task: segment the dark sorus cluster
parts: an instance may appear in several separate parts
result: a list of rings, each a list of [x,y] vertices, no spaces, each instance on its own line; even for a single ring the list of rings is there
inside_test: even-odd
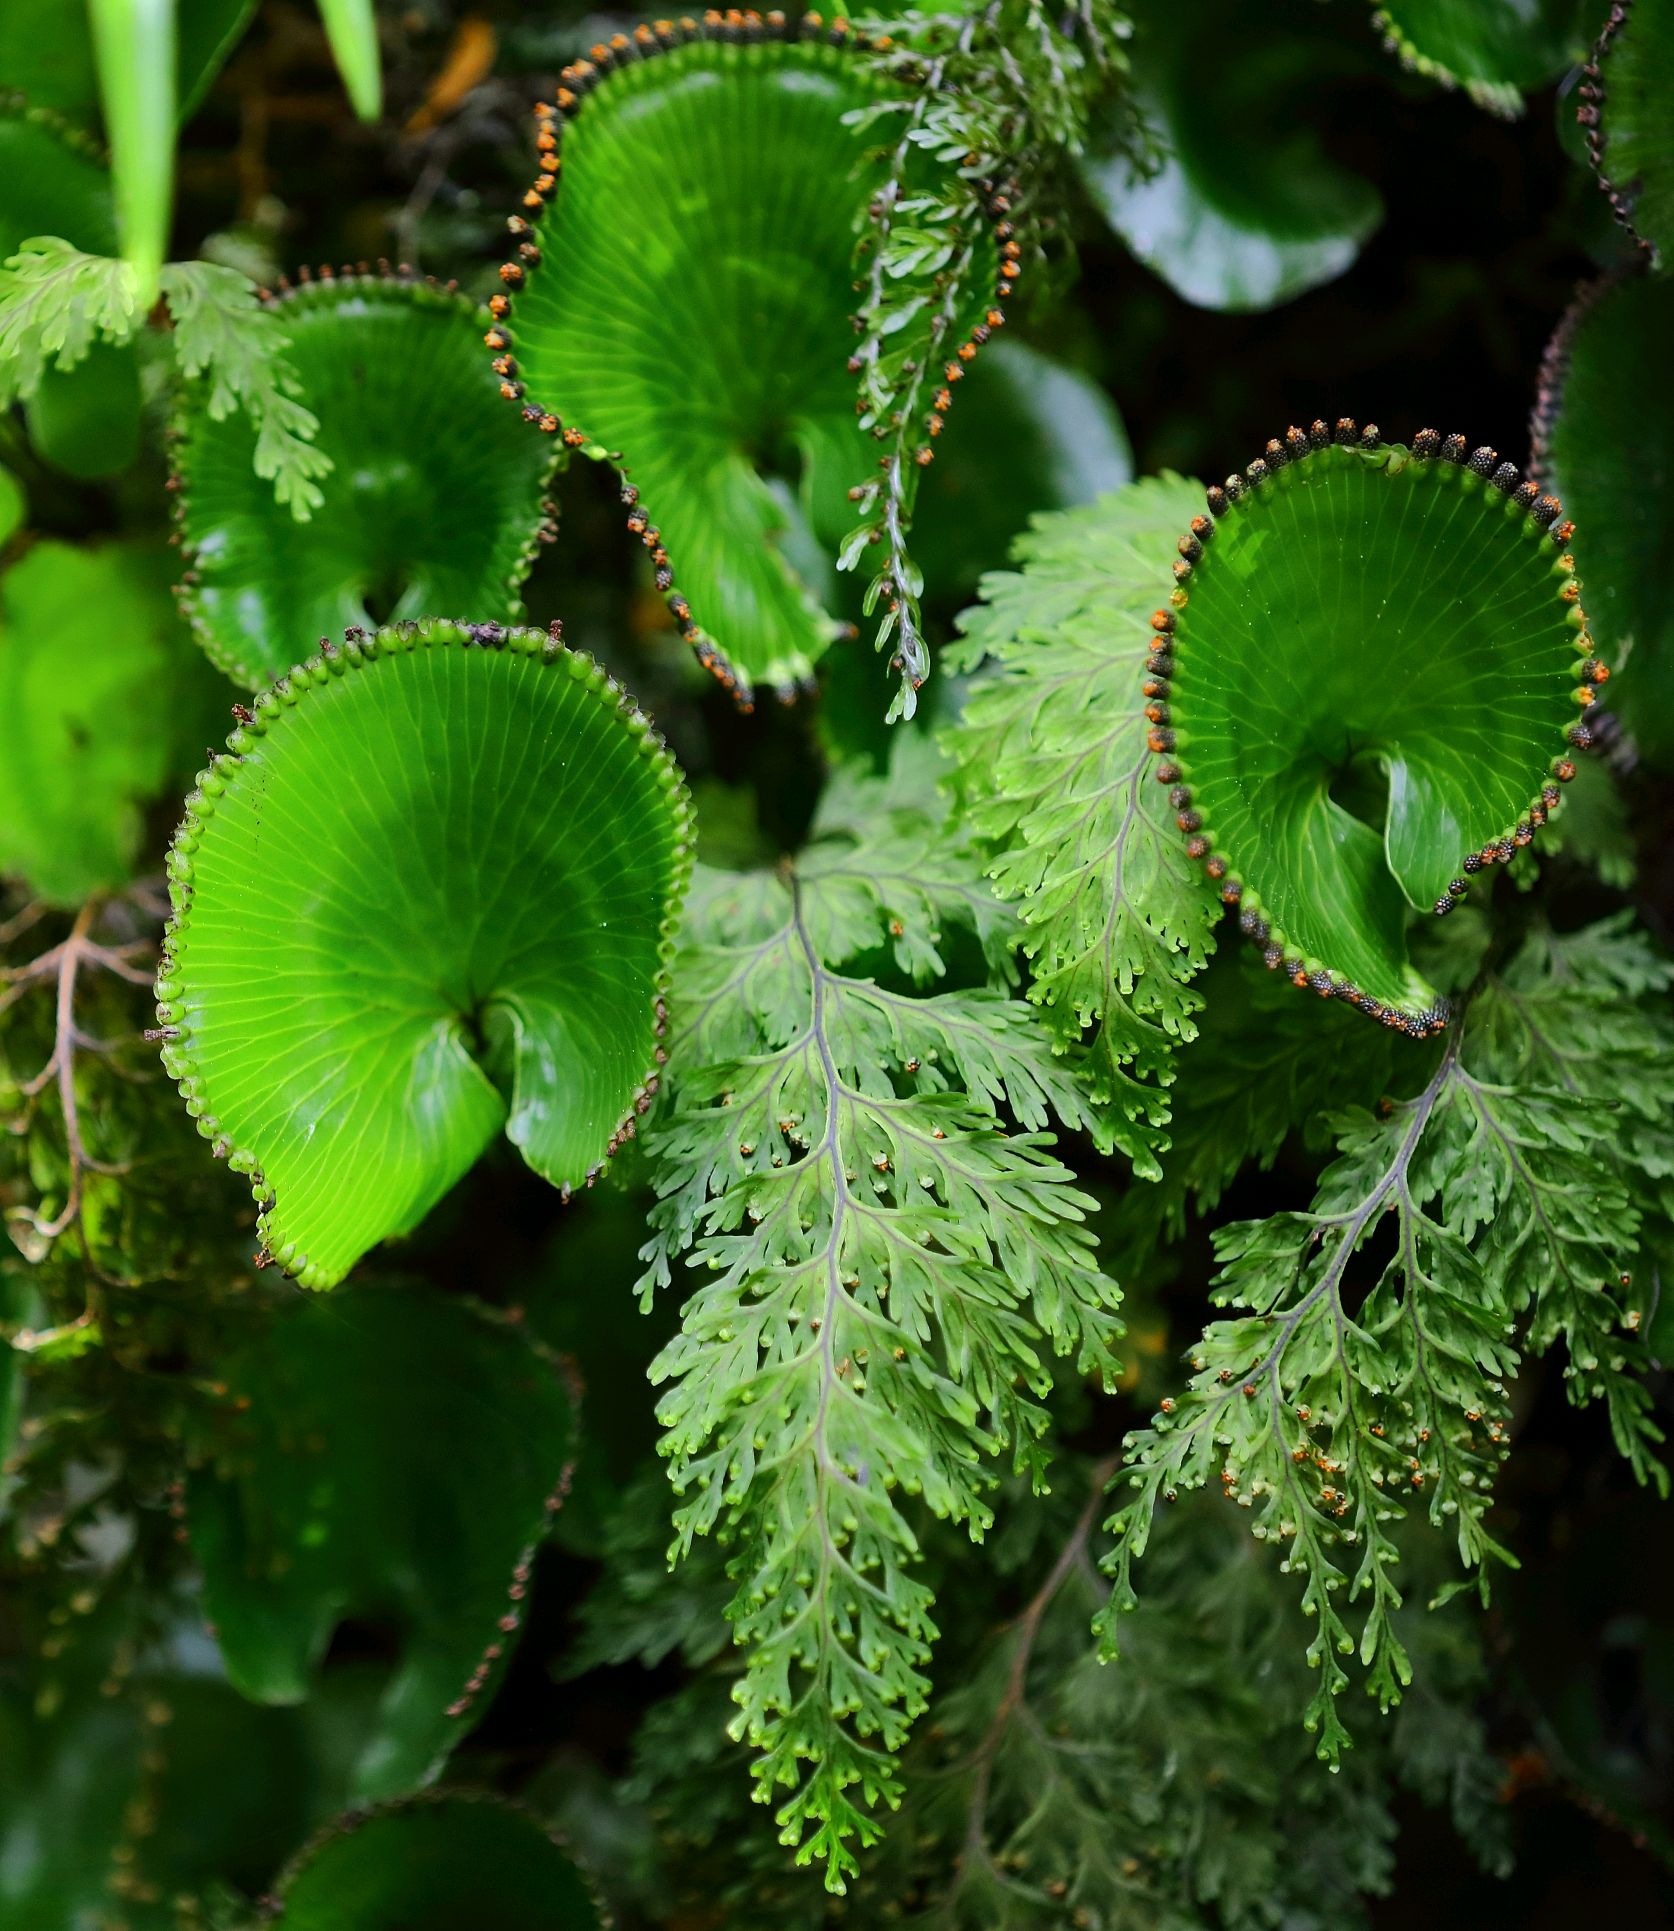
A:
[[[499,270],[507,291],[490,299],[493,325],[484,336],[505,398],[519,405],[525,421],[574,450],[597,443],[585,429],[529,398],[514,351],[512,299],[542,262],[533,224],[560,187],[563,126],[611,73],[675,48],[701,42],[732,44],[811,42],[882,55],[893,46],[889,36],[868,36],[843,17],[810,12],[791,22],[784,13],[732,9],[646,23],[596,44],[561,73],[554,101],[534,107],[539,173],[507,224],[516,252]],[[942,359],[942,377],[926,410],[917,407],[928,378],[925,364],[909,363],[906,394],[879,420],[862,395],[855,405],[864,425],[880,442],[897,435],[905,418],[913,415],[924,435],[911,452],[914,466],[927,469],[964,369],[1005,320],[1004,300],[1020,285],[1022,252],[1009,219],[1014,190],[986,180],[972,185],[993,224],[1000,265],[992,299],[962,342]],[[685,642],[746,713],[754,708],[753,686],[709,636],[676,582],[674,567],[660,530],[616,451],[610,458],[623,473],[621,496],[628,528],[648,550],[656,584]],[[880,459],[881,478],[851,487],[848,497],[866,513],[883,504],[870,541],[891,543],[891,555],[904,560],[910,496],[899,449]],[[885,573],[879,591],[897,620],[902,642],[892,668],[906,671],[916,690],[929,668],[921,640],[901,607],[899,570]],[[890,180],[869,205],[874,280],[882,276],[881,256],[910,142],[910,129],[903,134]],[[938,284],[939,306],[929,322],[931,361],[935,360],[968,294],[956,272]],[[880,346],[871,338],[847,363],[851,374],[861,375]],[[788,684],[776,693],[787,703],[802,692]],[[934,73],[916,76],[920,88],[930,89]],[[854,317],[854,327],[865,331],[864,317]]]
[[[1176,615],[1190,601],[1187,586],[1218,525],[1277,471],[1334,445],[1374,452],[1384,447],[1379,429],[1344,416],[1333,425],[1316,418],[1306,431],[1293,424],[1282,439],[1270,438],[1261,457],[1206,491],[1209,516],[1198,515],[1178,542],[1170,606],[1151,615],[1152,644],[1145,662],[1143,687],[1149,749],[1158,759],[1154,774],[1166,787],[1189,856],[1202,863],[1227,907],[1240,907],[1240,927],[1260,947],[1269,970],[1282,970],[1292,983],[1326,998],[1342,998],[1383,1023],[1418,1037],[1444,1029],[1449,1014],[1445,1001],[1423,1014],[1394,1009],[1366,994],[1339,973],[1313,967],[1288,949],[1283,935],[1253,907],[1242,906],[1246,888],[1214,846],[1178,761],[1168,699],[1176,664]],[[1567,579],[1559,595],[1579,616],[1580,679],[1575,695],[1584,717],[1566,730],[1567,744],[1579,750],[1592,745],[1595,735],[1585,716],[1610,671],[1597,655],[1579,607],[1580,587],[1567,546],[1575,526],[1563,517],[1561,502],[1486,445],[1471,449],[1465,437],[1425,428],[1414,437],[1410,455],[1420,461],[1439,461],[1468,469],[1526,510],[1532,522],[1562,548],[1559,564]],[[1511,858],[1531,841],[1560,800],[1559,786],[1575,777],[1574,760],[1567,754],[1554,758],[1549,779],[1510,832],[1463,856],[1460,872],[1432,908],[1438,916],[1450,912],[1467,895],[1471,877]]]
[[[1605,119],[1607,95],[1606,64],[1616,41],[1628,25],[1632,10],[1632,0],[1615,0],[1589,60],[1582,70],[1576,119],[1585,133],[1589,156],[1601,186],[1620,225],[1648,257],[1651,245],[1638,233],[1633,220],[1634,182],[1613,182],[1609,170],[1608,153],[1609,139]]]

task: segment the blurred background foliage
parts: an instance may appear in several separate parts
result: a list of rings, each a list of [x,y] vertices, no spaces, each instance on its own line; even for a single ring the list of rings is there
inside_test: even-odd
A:
[[[1085,1162],[1128,1297],[1127,1384],[1113,1404],[1065,1382],[1054,1403],[1069,1450],[1046,1507],[1008,1507],[984,1550],[930,1537],[932,1566],[946,1575],[936,1709],[910,1760],[910,1804],[846,1908],[791,1871],[726,1739],[726,1584],[711,1550],[667,1580],[668,1505],[645,1370],[675,1314],[633,1305],[648,1190],[631,1149],[610,1187],[569,1211],[502,1145],[391,1259],[415,1288],[398,1350],[378,1345],[376,1288],[317,1306],[257,1273],[246,1190],[211,1163],[143,1045],[148,887],[179,792],[237,692],[200,664],[166,599],[165,378],[146,336],[0,422],[0,871],[31,877],[0,909],[10,966],[0,1045],[0,1193],[12,1235],[0,1276],[0,1921],[10,1931],[243,1922],[299,1846],[351,1804],[408,1792],[445,1758],[444,1785],[497,1790],[562,1832],[625,1926],[892,1922],[1337,1927],[1563,1926],[1604,1911],[1646,1930],[1674,1921],[1674,1542],[1590,1415],[1567,1406],[1555,1362],[1522,1376],[1499,1517],[1524,1559],[1487,1612],[1418,1617],[1419,1688],[1332,1779],[1301,1737],[1288,1597],[1208,1502],[1181,1514],[1119,1678],[1090,1661],[1092,1497],[1124,1429],[1147,1416],[1204,1318],[1208,1239],[1195,1213],[1173,1239],[1112,1163]],[[1440,0],[1379,22],[1359,0],[1135,0],[1131,87],[1149,148],[1090,153],[1070,188],[1052,281],[972,375],[922,496],[917,541],[938,639],[1029,517],[1159,469],[1218,476],[1290,420],[1372,414],[1399,437],[1430,421],[1521,456],[1542,353],[1577,284],[1622,254],[1575,129],[1576,69],[1600,8],[1548,6],[1517,116],[1503,84],[1443,87],[1437,65],[1474,79]],[[571,7],[422,0],[380,9],[383,115],[355,117],[313,6],[184,6],[171,261],[202,255],[268,285],[303,264],[392,259],[488,296],[531,168],[530,105],[619,18]],[[555,484],[559,533],[525,586],[527,609],[622,677],[664,729],[693,782],[710,859],[768,858],[801,836],[828,756],[878,744],[884,678],[865,645],[828,657],[820,702],[743,717],[688,657],[603,469],[573,464]],[[9,205],[30,124],[0,108],[0,244],[59,229],[91,250],[113,246],[92,55],[74,6],[11,0],[0,20],[0,83],[56,116],[53,207]],[[1623,770],[1624,810],[1600,804],[1606,880],[1575,874],[1577,917],[1631,900],[1655,935],[1674,940],[1674,863],[1667,790]],[[287,1923],[367,1926],[411,1817],[392,1812],[387,1832],[326,1839],[302,1858]],[[1318,1149],[1281,1131],[1268,1166],[1227,1179],[1229,1215],[1306,1204]],[[122,796],[114,846],[78,834],[45,856],[28,843],[44,812],[66,826],[89,791]],[[456,1442],[425,1421],[427,1394],[462,1375],[465,1324],[482,1422]],[[512,1842],[461,1807],[445,1823],[483,1868],[547,1855],[543,1829]],[[26,682],[57,670],[57,737],[8,738]],[[228,1539],[271,1537],[274,1588],[239,1593]],[[365,1472],[321,1510],[307,1471],[341,1456]],[[261,1384],[289,1377],[311,1393],[278,1424]],[[588,1922],[595,1894],[566,1877],[556,1923]],[[410,1520],[396,1500],[417,1461],[432,1471]]]

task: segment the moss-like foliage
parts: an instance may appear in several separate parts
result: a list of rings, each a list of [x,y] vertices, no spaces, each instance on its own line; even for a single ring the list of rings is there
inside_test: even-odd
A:
[[[466,1926],[494,1927],[496,1931],[599,1931],[608,1921],[588,1882],[564,1849],[528,1812],[478,1792],[451,1791],[366,1813],[352,1813],[324,1833],[298,1859],[279,1885],[277,1919],[286,1931],[463,1931]]]
[[[1674,81],[1674,10],[1650,0],[1615,0],[1583,78],[1578,119],[1586,130],[1591,159],[1618,219],[1664,271],[1674,264]]]
[[[1631,274],[1607,277],[1583,290],[1561,322],[1547,351],[1531,431],[1534,471],[1542,485],[1559,493],[1584,530],[1589,564],[1588,610],[1602,645],[1625,674],[1610,690],[1611,705],[1633,733],[1641,752],[1665,766],[1674,758],[1674,602],[1668,591],[1668,558],[1674,555],[1674,399],[1656,373],[1674,339],[1674,280]]]
[[[348,1792],[365,1802],[402,1793],[437,1770],[515,1644],[534,1554],[566,1490],[575,1443],[574,1395],[557,1362],[535,1347],[518,1325],[428,1288],[355,1288],[327,1304],[309,1297],[289,1297],[217,1368],[226,1396],[200,1438],[183,1500],[193,1554],[203,1573],[203,1600],[233,1686],[258,1703],[297,1704],[313,1695],[335,1629],[349,1618],[392,1629],[399,1658],[345,1746],[352,1761]]]
[[[706,25],[660,23],[598,47],[567,73],[539,133],[543,170],[512,230],[528,236],[504,274],[521,293],[491,337],[508,393],[538,427],[621,467],[630,528],[644,541],[673,616],[706,665],[748,705],[758,685],[793,696],[839,629],[790,559],[810,539],[833,555],[853,520],[848,493],[877,469],[877,446],[856,424],[854,375],[844,362],[853,340],[855,230],[876,177],[876,133],[851,121],[879,99],[842,23],[798,42],[753,15],[712,16]],[[936,336],[929,304],[907,326],[924,335],[924,355],[946,360],[961,333]],[[994,244],[986,238],[975,311],[961,326],[979,320],[995,280]]]
[[[1092,192],[1132,252],[1188,301],[1208,309],[1253,310],[1278,305],[1346,271],[1384,214],[1378,190],[1329,156],[1305,109],[1355,69],[1356,58],[1311,0],[1271,0],[1257,10],[1238,0],[1216,0],[1188,9],[1160,0],[1135,5],[1134,83],[1137,100],[1163,145],[1160,164],[1147,171],[1122,154],[1099,160],[1086,170]]]
[[[1145,671],[1153,752],[1181,830],[1272,965],[1324,996],[1342,996],[1388,1023],[1420,1034],[1442,1023],[1443,1003],[1406,959],[1408,909],[1451,911],[1473,874],[1525,845],[1561,794],[1553,781],[1574,773],[1566,747],[1591,741],[1585,722],[1566,726],[1603,676],[1586,628],[1560,505],[1488,449],[1423,430],[1408,450],[1346,420],[1269,442],[1266,456],[1209,493],[1210,511],[1181,540],[1180,586],[1151,619],[1156,641]]]
[[[144,808],[173,780],[189,773],[219,706],[213,674],[192,649],[167,592],[171,564],[165,551],[127,542],[85,548],[42,539],[0,576],[0,875],[22,876],[36,896],[66,907],[128,881],[142,842]]]
[[[564,1191],[593,1181],[657,1085],[668,944],[687,876],[689,807],[679,773],[642,711],[596,665],[539,631],[429,621],[347,638],[265,692],[192,793],[168,862],[174,912],[157,987],[165,1063],[216,1149],[251,1176],[271,1257],[308,1286],[331,1286],[376,1242],[413,1227],[503,1129],[534,1169]]]
[[[1489,111],[1511,119],[1522,112],[1524,93],[1545,85],[1581,56],[1576,0],[1452,0],[1387,0],[1372,16],[1389,50],[1409,68],[1446,87],[1463,87],[1472,99]]]
[[[450,611],[476,622],[514,622],[522,615],[518,591],[545,526],[543,496],[553,457],[508,416],[480,350],[480,311],[453,290],[413,279],[353,273],[307,281],[277,299],[302,402],[320,419],[314,446],[333,466],[319,484],[322,502],[305,522],[280,509],[256,468],[258,430],[242,411],[216,416],[205,384],[188,385],[178,420],[178,514],[185,554],[184,605],[204,650],[229,674],[253,689],[267,683],[319,640],[355,627]]]

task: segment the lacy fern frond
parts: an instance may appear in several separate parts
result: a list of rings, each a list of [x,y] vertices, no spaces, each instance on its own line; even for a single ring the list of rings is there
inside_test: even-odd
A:
[[[1003,303],[1044,260],[1042,212],[1051,213],[1065,166],[1085,147],[1093,112],[1126,68],[1127,17],[1107,0],[1091,0],[1066,13],[1035,0],[994,0],[965,10],[885,9],[858,20],[889,93],[858,117],[890,159],[860,221],[866,279],[856,321],[862,339],[849,367],[858,373],[860,421],[881,443],[880,473],[850,491],[863,519],[842,548],[840,568],[853,568],[875,543],[881,559],[866,598],[868,614],[882,606],[875,646],[890,653],[901,682],[890,717],[911,716],[930,662],[920,614],[923,576],[910,554],[909,533],[919,473],[931,461],[950,390],[969,357],[1004,320]],[[996,308],[977,296],[976,326],[964,344],[954,330],[984,254],[977,241],[985,220],[997,220],[1005,256]],[[910,330],[929,316],[933,351],[927,360]],[[927,155],[952,172],[927,179],[921,161]]]
[[[1466,1576],[1486,1595],[1490,1562],[1511,1559],[1487,1526],[1494,1477],[1508,1450],[1508,1386],[1522,1351],[1538,1354],[1563,1341],[1571,1399],[1605,1402],[1615,1442],[1640,1479],[1667,1489],[1643,1371],[1642,1313],[1629,1270],[1639,1229],[1638,1189],[1669,1172],[1672,1024],[1660,998],[1669,970],[1645,940],[1617,920],[1567,938],[1536,931],[1502,970],[1485,969],[1416,1095],[1337,1117],[1338,1157],[1323,1174],[1311,1209],[1218,1229],[1216,1302],[1239,1311],[1205,1329],[1187,1388],[1128,1442],[1127,1499],[1113,1517],[1112,1601],[1100,1623],[1107,1654],[1116,1654],[1121,1615],[1136,1603],[1131,1567],[1144,1554],[1156,1504],[1218,1479],[1228,1500],[1252,1511],[1254,1536],[1277,1545],[1317,1629],[1306,1651],[1320,1678],[1304,1720],[1331,1761],[1350,1740],[1334,1706],[1357,1652],[1370,1691],[1385,1707],[1398,1700],[1412,1672],[1393,1617],[1402,1600],[1395,1526],[1414,1513],[1451,1538]]]
[[[255,468],[298,520],[305,520],[322,499],[314,481],[329,471],[330,459],[311,445],[318,421],[296,398],[300,386],[284,354],[290,340],[258,301],[253,286],[235,270],[205,261],[165,265],[160,284],[170,309],[175,350],[183,377],[211,376],[208,411],[218,421],[240,407],[248,412],[258,432]],[[26,240],[0,270],[0,407],[35,396],[49,368],[69,371],[85,360],[97,340],[119,345],[133,338],[144,322],[133,270],[125,261],[84,252],[53,236]]]
[[[1061,1046],[1079,1042],[1089,1025],[1096,1028],[1080,1070],[1109,1127],[1106,1135],[1147,1178],[1158,1175],[1175,1045],[1193,1037],[1201,999],[1190,984],[1212,951],[1219,904],[1185,850],[1148,749],[1142,690],[1150,613],[1173,586],[1168,567],[1177,534],[1196,510],[1196,486],[1168,475],[1140,482],[1087,507],[1037,519],[1015,552],[1024,569],[985,577],[982,603],[964,615],[960,660],[967,669],[992,659],[992,673],[974,684],[960,725],[948,740],[975,831],[991,850],[990,876],[1021,917],[1033,976],[1029,990]]]
[[[839,1891],[880,1828],[871,1810],[900,1796],[893,1760],[927,1697],[926,1660],[937,1632],[905,1495],[982,1537],[998,1451],[1041,1484],[1049,1352],[1111,1382],[1118,1293],[1096,1264],[1087,1197],[1052,1151],[1049,1117],[1075,1129],[1093,1124],[1084,1094],[1026,1007],[991,986],[922,991],[941,972],[944,930],[973,930],[1002,963],[1004,914],[988,898],[975,862],[934,823],[924,782],[899,763],[893,779],[842,779],[804,855],[771,873],[700,877],[679,969],[679,1040],[669,1072],[671,1099],[651,1142],[658,1193],[643,1293],[668,1285],[678,1256],[700,1271],[679,1332],[653,1365],[678,1508],[676,1555],[713,1530],[733,1544],[733,1634],[748,1655],[734,1730],[757,1748],[756,1793],[766,1802],[784,1785],[780,1834]]]
[[[276,499],[303,522],[324,500],[315,483],[332,468],[331,459],[313,446],[318,420],[297,398],[301,386],[284,353],[291,341],[275,317],[263,309],[250,282],[232,268],[201,261],[169,264],[162,270],[161,287],[169,304],[180,371],[189,381],[206,373],[212,378],[206,409],[216,422],[243,408],[257,431],[254,467],[257,475],[274,483]]]
[[[0,268],[0,407],[35,396],[50,366],[67,371],[84,361],[97,340],[119,343],[129,340],[142,321],[133,269],[122,260],[83,253],[58,237],[25,240]]]

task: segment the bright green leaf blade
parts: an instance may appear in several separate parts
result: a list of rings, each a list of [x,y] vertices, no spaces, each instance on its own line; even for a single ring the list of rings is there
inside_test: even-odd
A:
[[[1595,169],[1620,221],[1652,254],[1657,266],[1666,271],[1674,261],[1674,114],[1670,106],[1674,69],[1674,10],[1653,0],[1628,0],[1611,8],[1581,89],[1587,103],[1580,111]]]
[[[862,164],[879,135],[843,122],[877,95],[852,49],[776,39],[739,44],[700,39],[621,64],[599,81],[563,128],[563,162],[554,199],[534,223],[541,261],[513,306],[509,333],[527,411],[557,419],[597,450],[613,454],[639,495],[629,528],[656,527],[668,560],[659,583],[702,660],[747,702],[758,685],[788,696],[804,684],[838,628],[791,561],[798,520],[834,555],[855,518],[846,491],[876,471],[877,447],[855,424],[855,380],[845,366],[853,340],[855,224],[869,197]],[[783,490],[798,498],[801,519],[786,516]]]
[[[913,550],[929,581],[943,597],[973,590],[982,572],[1005,554],[1032,514],[1083,504],[1130,481],[1133,461],[1123,424],[1105,392],[1085,374],[1017,340],[993,342],[971,365],[932,467],[922,482],[914,519]]]
[[[591,662],[536,632],[428,621],[353,639],[284,678],[199,783],[169,860],[176,915],[158,985],[160,1023],[172,1031],[164,1060],[209,1136],[253,1179],[272,1256],[307,1286],[332,1286],[372,1244],[413,1227],[504,1128],[536,1171],[563,1190],[592,1181],[655,1084],[668,939],[687,873],[688,805],[678,771],[641,711]]]
[[[1584,46],[1577,33],[1579,10],[1572,0],[1457,0],[1387,0],[1372,17],[1387,47],[1407,67],[1448,88],[1462,87],[1482,108],[1511,119],[1522,113],[1522,95],[1547,84],[1582,57]]]
[[[167,252],[172,206],[175,133],[176,43],[175,0],[87,0],[125,258],[135,273],[141,305],[148,308],[156,298],[160,271]]]
[[[208,691],[215,681],[191,649],[169,593],[170,563],[164,552],[125,543],[85,549],[42,539],[0,577],[0,873],[23,876],[38,895],[63,906],[127,882],[142,845],[142,807],[190,768],[220,701]]]
[[[312,1694],[334,1629],[347,1618],[393,1627],[399,1654],[354,1757],[353,1796],[366,1802],[398,1794],[433,1775],[466,1728],[462,1720],[512,1647],[534,1548],[545,1534],[575,1450],[574,1394],[555,1362],[507,1320],[426,1288],[360,1288],[326,1302],[294,1296],[273,1307],[260,1334],[216,1367],[230,1398],[198,1447],[186,1497],[192,1550],[203,1571],[204,1604],[234,1686],[259,1703],[300,1703]]]
[[[587,1882],[565,1851],[529,1813],[482,1794],[454,1792],[365,1815],[351,1815],[309,1847],[279,1885],[284,1931],[464,1931],[467,1926],[494,1927],[494,1931],[601,1931],[607,1921]]]
[[[218,666],[253,688],[272,680],[320,640],[350,628],[450,611],[474,622],[516,622],[523,613],[517,592],[536,549],[553,454],[506,409],[480,346],[483,317],[466,299],[425,282],[350,277],[298,287],[266,312],[287,339],[300,402],[319,419],[311,448],[332,466],[314,482],[322,501],[305,523],[275,504],[274,488],[257,473],[258,431],[242,410],[216,417],[215,398],[202,383],[185,386],[177,467],[183,491],[182,536],[189,567],[187,609],[199,641]]]
[[[1107,219],[1136,256],[1190,303],[1215,310],[1248,311],[1276,306],[1345,272],[1383,216],[1383,203],[1374,186],[1329,158],[1308,109],[1358,64],[1313,0],[1252,9],[1241,0],[1210,0],[1208,6],[1184,9],[1163,0],[1148,0],[1133,11],[1138,29],[1133,49],[1136,97],[1165,150],[1156,173],[1145,176],[1123,155],[1088,161],[1084,177]]]
[[[7,0],[0,12],[0,90],[15,89],[34,106],[62,112],[79,127],[92,128],[98,113],[98,81],[85,0]],[[177,117],[182,125],[189,119],[245,31],[255,11],[256,0],[177,0]]]
[[[376,18],[372,0],[319,0],[319,11],[336,64],[357,115],[362,121],[377,121],[382,108],[382,80]]]
[[[1668,559],[1674,555],[1674,401],[1665,382],[1644,379],[1665,358],[1674,335],[1674,281],[1647,276],[1608,277],[1582,291],[1554,334],[1543,365],[1540,397],[1531,430],[1534,468],[1544,486],[1560,494],[1579,525],[1585,546],[1588,616],[1621,681],[1610,685],[1607,697],[1634,735],[1642,753],[1665,767],[1674,757],[1674,598],[1670,597]]]
[[[1465,461],[1464,439],[1422,434],[1412,452],[1367,438],[1329,443],[1322,423],[1311,439],[1293,431],[1291,445],[1209,495],[1217,521],[1172,608],[1158,611],[1153,675],[1164,685],[1152,739],[1187,833],[1276,965],[1411,1031],[1438,1024],[1439,1001],[1405,958],[1406,908],[1448,910],[1465,887],[1459,878],[1524,844],[1558,794],[1549,779],[1573,770],[1563,750],[1590,648],[1570,560],[1549,537],[1556,500],[1528,509],[1534,491],[1487,449]]]

